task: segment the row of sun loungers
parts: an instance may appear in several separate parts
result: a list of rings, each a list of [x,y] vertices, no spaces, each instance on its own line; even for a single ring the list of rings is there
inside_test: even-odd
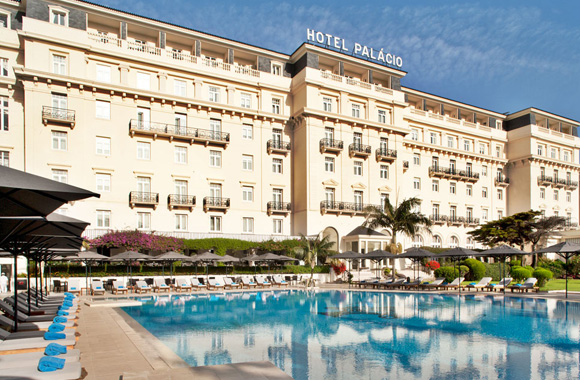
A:
[[[21,379],[36,379],[40,380],[55,379],[64,380],[81,378],[82,372],[79,350],[74,349],[77,340],[76,335],[75,323],[79,306],[78,297],[71,293],[50,296],[37,299],[36,293],[30,293],[30,311],[28,306],[29,295],[25,293],[17,294],[17,313],[14,307],[16,299],[12,296],[0,301],[0,337],[0,378]],[[18,331],[10,332],[14,327],[14,317],[16,313],[18,321]]]
[[[536,291],[539,289],[535,286],[537,279],[533,278],[529,278],[523,283],[509,286],[513,279],[508,277],[503,279],[498,284],[491,284],[492,277],[484,277],[479,282],[470,284],[463,286],[459,285],[464,281],[464,278],[457,278],[450,283],[445,283],[445,278],[437,278],[433,281],[429,283],[423,283],[423,278],[419,277],[411,282],[404,279],[399,279],[392,281],[382,281],[377,279],[368,281],[362,281],[358,283],[359,287],[368,287],[376,289],[403,289],[409,290],[413,289],[424,290],[439,290],[460,289],[468,291],[473,289],[477,291],[497,291],[505,289],[509,289],[512,291],[528,292],[529,290]]]

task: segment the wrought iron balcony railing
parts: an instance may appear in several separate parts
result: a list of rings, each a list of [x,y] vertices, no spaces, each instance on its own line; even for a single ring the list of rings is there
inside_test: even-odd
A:
[[[214,197],[204,197],[203,202],[203,204],[204,210],[215,209],[226,210],[230,208],[230,198]]]
[[[159,194],[150,192],[131,191],[130,194],[129,199],[131,207],[136,207],[134,206],[140,205],[157,206],[159,202]]]
[[[397,157],[397,151],[395,150],[384,148],[380,148],[376,149],[376,157],[377,161],[383,160],[384,161],[392,161],[396,159]]]
[[[428,218],[435,224],[443,224],[448,221],[448,217],[445,215],[437,214],[433,214]]]
[[[434,165],[429,168],[429,175],[439,177],[453,178],[459,180],[476,182],[479,178],[479,173],[471,171],[465,170],[458,170],[454,168],[450,168]]]
[[[324,138],[320,140],[320,146],[321,152],[329,151],[334,152],[339,152],[343,150],[344,146],[344,144],[342,140],[331,139],[327,138]]]
[[[371,155],[372,153],[372,147],[368,145],[361,144],[355,143],[353,143],[349,145],[349,154],[351,157],[354,156],[362,156],[367,157]]]
[[[165,136],[171,138],[187,139],[200,142],[207,144],[210,143],[218,145],[227,145],[230,140],[230,134],[225,132],[195,128],[190,128],[176,124],[160,123],[147,121],[136,119],[131,119],[129,127],[131,134],[139,133],[157,136]]]
[[[367,204],[363,203],[351,202],[342,202],[323,200],[320,205],[322,213],[326,213],[353,214],[362,214],[366,213],[370,205],[376,208],[381,208],[380,205]]]
[[[291,203],[289,202],[279,202],[271,201],[267,203],[267,211],[268,215],[270,215],[274,213],[277,213],[282,214],[280,213],[286,214],[291,212]]]
[[[68,109],[51,107],[47,106],[43,106],[42,111],[42,117],[44,125],[47,125],[49,121],[70,124],[74,128],[75,123],[76,119],[75,111]]]
[[[291,143],[289,142],[285,142],[280,140],[276,140],[272,139],[272,140],[267,141],[267,150],[269,154],[273,152],[276,152],[286,154],[291,151]]]
[[[172,194],[168,195],[168,205],[171,207],[176,208],[180,207],[189,208],[193,208],[196,204],[196,197],[192,195],[176,194]]]

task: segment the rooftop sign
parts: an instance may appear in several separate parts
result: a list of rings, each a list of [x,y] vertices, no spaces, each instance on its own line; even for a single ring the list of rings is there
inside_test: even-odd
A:
[[[322,45],[342,52],[352,52],[352,55],[363,57],[381,64],[401,68],[403,65],[403,60],[402,58],[391,53],[385,53],[382,48],[378,51],[356,42],[349,48],[346,44],[345,39],[326,33],[307,28],[307,41]]]

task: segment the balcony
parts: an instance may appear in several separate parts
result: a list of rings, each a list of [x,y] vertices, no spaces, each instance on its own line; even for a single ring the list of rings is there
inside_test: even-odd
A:
[[[542,175],[538,176],[538,185],[541,186],[551,186],[553,182],[553,178]]]
[[[470,171],[463,170],[459,171],[454,168],[449,168],[443,167],[436,165],[438,166],[431,166],[429,169],[429,176],[433,177],[453,179],[461,181],[472,182],[477,182],[479,179],[479,173],[475,173]]]
[[[475,226],[479,225],[480,221],[480,219],[479,218],[467,217],[466,216],[464,223],[467,226]]]
[[[209,210],[218,211],[223,211],[225,214],[230,207],[230,198],[212,197],[205,197],[203,200],[203,204],[204,212],[208,212]]]
[[[389,162],[393,162],[397,157],[397,151],[395,150],[383,148],[379,148],[377,149],[376,150],[376,158],[377,162],[382,161]]]
[[[430,221],[434,223],[432,224],[438,225],[442,225],[446,223],[448,219],[448,217],[444,215],[436,214],[434,214],[429,216]]]
[[[269,217],[273,214],[277,214],[288,215],[291,211],[291,203],[289,202],[277,202],[271,201],[267,203],[267,213]]]
[[[286,142],[278,140],[269,140],[267,143],[267,150],[268,154],[276,153],[283,154],[285,156],[290,152],[291,148],[291,144],[288,142]]]
[[[157,193],[145,192],[134,191],[130,192],[129,201],[131,208],[138,207],[152,207],[155,209],[159,203],[159,194]]]
[[[46,126],[49,122],[53,123],[70,125],[71,129],[74,129],[76,121],[75,120],[75,111],[67,109],[43,106],[42,111],[42,116],[43,124]]]
[[[574,190],[578,188],[578,181],[566,180],[565,188],[568,190]]]
[[[509,185],[510,181],[508,177],[504,175],[497,175],[495,179],[495,185],[498,186],[502,187],[506,187]]]
[[[409,161],[405,160],[404,162],[403,160],[403,169],[405,170],[409,169]]]
[[[554,187],[559,188],[563,188],[566,186],[567,182],[566,180],[561,178],[553,177],[552,182]]]
[[[130,119],[129,130],[132,138],[136,134],[152,136],[154,140],[160,137],[167,138],[171,141],[174,139],[182,141],[188,141],[190,144],[194,142],[204,144],[205,146],[212,145],[227,147],[230,141],[230,134],[225,132],[208,130],[195,128],[189,128],[179,125],[144,121],[136,119]]]
[[[179,208],[188,209],[192,211],[196,204],[196,197],[191,195],[175,194],[169,194],[168,197],[168,207],[171,209],[177,209]]]
[[[344,145],[342,140],[338,140],[332,139],[324,138],[320,140],[320,149],[321,153],[323,153],[327,152],[339,154],[343,149]]]
[[[364,215],[367,213],[366,209],[370,206],[380,208],[380,206],[376,205],[351,202],[324,201],[322,200],[320,205],[322,214],[331,213],[339,215],[343,214],[352,215],[350,216],[359,215]]]
[[[468,182],[472,182],[474,183],[478,181],[479,179],[479,173],[476,173],[472,171],[467,171],[461,170],[463,171],[459,171],[459,180]]]
[[[465,223],[465,219],[464,217],[450,216],[449,217],[447,223],[451,226],[459,226]]]
[[[349,156],[352,157],[360,157],[365,159],[369,157],[372,153],[372,147],[368,145],[366,145],[355,143],[353,143],[349,145]]]

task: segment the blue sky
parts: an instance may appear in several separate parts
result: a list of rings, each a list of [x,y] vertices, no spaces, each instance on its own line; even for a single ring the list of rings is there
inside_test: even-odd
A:
[[[357,42],[374,48],[392,52],[404,58],[404,69],[408,73],[401,83],[406,86],[499,112],[515,112],[531,106],[580,121],[580,25],[577,21],[580,4],[577,0],[546,1],[542,0],[511,1],[501,0],[472,1],[430,0],[335,1],[313,2],[301,0],[271,2],[250,0],[236,1],[145,0],[92,0],[99,4],[183,26],[281,52],[290,54],[306,40],[306,29],[310,28],[344,38],[351,44]]]

